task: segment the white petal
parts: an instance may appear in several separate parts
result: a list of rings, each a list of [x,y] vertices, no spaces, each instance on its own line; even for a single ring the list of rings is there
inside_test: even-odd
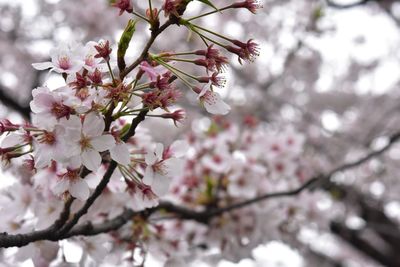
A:
[[[96,151],[92,149],[87,149],[89,150],[84,151],[81,156],[83,165],[87,168],[92,171],[95,171],[100,167],[101,163],[101,158],[100,154]]]
[[[65,179],[61,179],[57,181],[51,189],[54,194],[56,195],[60,195],[62,194],[69,189],[69,180]]]
[[[132,95],[131,99],[129,101],[126,106],[129,108],[133,109],[140,105],[142,102],[142,98],[138,96],[134,95]]]
[[[147,185],[151,186],[154,180],[154,172],[151,166],[148,166],[145,171],[142,182]]]
[[[32,112],[37,113],[49,111],[52,105],[55,101],[53,96],[49,94],[45,93],[38,93],[30,103],[30,105]]]
[[[103,118],[94,112],[90,112],[92,113],[87,114],[84,120],[83,126],[83,130],[82,130],[84,134],[90,137],[94,137],[99,136],[103,133],[105,126],[105,124]]]
[[[178,177],[182,175],[184,170],[184,160],[175,158],[170,158],[166,160],[163,163],[167,170],[167,173],[169,177]]]
[[[81,119],[77,116],[75,115],[73,115],[68,118],[70,119],[68,119],[64,117],[60,119],[60,124],[61,124],[67,129],[74,129],[80,132],[82,127]]]
[[[170,184],[171,183],[171,179],[167,177],[156,173],[154,177],[154,180],[152,185],[151,186],[152,189],[155,194],[160,197],[163,196],[168,193]]]
[[[113,136],[111,135],[101,135],[103,136],[99,136],[92,138],[90,142],[93,147],[96,151],[102,152],[107,150],[115,146],[115,140]]]
[[[66,166],[68,166],[69,169],[77,169],[81,167],[82,163],[81,157],[78,155],[74,156],[69,158],[67,163]]]
[[[122,165],[128,165],[130,162],[130,153],[128,147],[125,143],[118,143],[115,147],[110,150],[110,154],[112,159],[114,160],[118,163]]]
[[[87,183],[83,179],[79,178],[78,179],[71,181],[69,191],[72,196],[82,201],[85,201],[89,196],[89,188]]]
[[[157,159],[161,160],[162,158],[164,147],[162,143],[157,143],[156,146],[155,150],[155,154],[157,158]]]
[[[189,143],[185,140],[177,140],[170,146],[170,150],[172,153],[174,157],[181,157],[185,156],[187,152],[190,147],[189,148]]]
[[[1,148],[6,148],[13,147],[17,145],[19,145],[23,143],[23,135],[21,134],[15,133],[11,133],[4,138],[1,143]]]
[[[224,102],[219,94],[215,92],[209,91],[201,99],[203,103],[205,108],[209,113],[213,114],[222,115],[226,115],[230,110],[230,106]]]
[[[49,166],[50,163],[53,158],[53,153],[47,150],[51,148],[47,146],[42,146],[41,148],[37,149],[37,150],[34,156],[35,167],[38,168],[43,168]]]
[[[51,62],[43,62],[41,63],[34,63],[32,64],[33,68],[37,69],[38,70],[43,70],[48,69],[54,67],[53,63]]]
[[[156,149],[147,149],[147,152],[145,156],[145,161],[147,165],[154,165],[158,160],[157,156],[156,155],[154,150]]]

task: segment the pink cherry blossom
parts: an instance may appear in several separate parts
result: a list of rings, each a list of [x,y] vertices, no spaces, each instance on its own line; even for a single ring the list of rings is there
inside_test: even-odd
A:
[[[62,169],[57,172],[58,180],[53,184],[52,190],[54,194],[59,196],[66,192],[68,192],[74,197],[82,201],[86,200],[89,196],[89,189],[88,185],[85,180],[80,177],[80,166],[81,166],[79,158],[74,158],[71,162],[67,167]]]
[[[226,115],[230,110],[231,109],[229,105],[224,102],[221,97],[217,92],[212,91],[208,88],[204,86],[198,96],[198,99],[200,102],[205,108],[209,113],[218,115]]]
[[[35,69],[40,70],[50,69],[53,71],[60,73],[65,73],[69,74],[77,72],[81,69],[84,63],[81,57],[81,46],[72,47],[64,44],[50,50],[51,61],[31,64]]]
[[[95,171],[101,166],[101,157],[99,152],[102,152],[112,148],[115,146],[115,141],[112,135],[108,134],[103,134],[105,126],[104,120],[99,114],[92,112],[85,116],[83,123],[78,124],[76,128],[71,128],[67,129],[66,136],[69,145],[67,154],[73,156],[77,155],[80,159],[83,165],[90,170]]]
[[[163,151],[164,149],[162,144],[158,143],[146,152],[145,161],[147,165],[144,173],[143,182],[147,185],[151,186],[152,190],[159,196],[163,196],[168,191],[171,179],[175,176],[179,175],[182,171],[182,161],[176,158],[163,158]]]

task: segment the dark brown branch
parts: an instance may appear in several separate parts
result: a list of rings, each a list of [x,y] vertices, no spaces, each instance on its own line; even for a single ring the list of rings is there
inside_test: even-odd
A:
[[[345,225],[338,222],[332,222],[330,227],[332,232],[351,244],[362,252],[369,257],[386,266],[394,267],[399,266],[400,262],[396,259],[391,257],[390,253],[386,251],[376,247],[371,244],[366,240],[360,236],[359,231],[350,229],[345,226]]]
[[[77,225],[73,228],[66,234],[61,237],[64,238],[69,238],[69,237],[82,235],[87,236],[91,236],[96,235],[102,233],[106,233],[118,229],[128,222],[131,218],[139,213],[132,210],[128,209],[123,212],[123,213],[116,217],[110,220],[97,224],[93,224],[89,222]]]
[[[25,234],[10,235],[7,233],[0,233],[0,247],[10,247],[14,246],[21,247],[33,242],[41,240],[58,240],[54,238],[56,232],[67,220],[70,212],[70,208],[73,202],[73,198],[69,198],[65,203],[64,208],[59,217],[54,223],[54,224],[47,228],[43,230],[37,231],[33,231],[29,233]]]
[[[30,116],[30,110],[29,106],[24,106],[22,105],[12,98],[6,93],[6,89],[0,85],[0,101],[6,106],[12,109],[22,115],[25,119],[29,120]]]
[[[95,190],[91,196],[87,199],[85,203],[79,211],[75,213],[72,219],[68,222],[58,231],[57,230],[57,235],[62,236],[68,232],[74,225],[76,225],[79,220],[83,215],[87,213],[89,209],[95,201],[101,194],[106,187],[112,175],[118,164],[114,161],[112,161],[101,181],[97,186]]]

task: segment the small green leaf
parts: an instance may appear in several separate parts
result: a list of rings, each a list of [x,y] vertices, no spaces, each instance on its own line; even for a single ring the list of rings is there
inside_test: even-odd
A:
[[[125,55],[128,48],[131,40],[136,28],[135,26],[136,26],[137,21],[130,19],[132,20],[129,20],[127,25],[121,37],[118,45],[117,58],[119,70],[122,71],[124,70],[126,66],[125,59]]]
[[[131,124],[129,123],[125,125],[124,126],[120,132],[120,137],[123,137],[129,130],[131,126]]]
[[[207,0],[197,0],[213,8],[218,11],[220,10],[211,2],[212,1]]]

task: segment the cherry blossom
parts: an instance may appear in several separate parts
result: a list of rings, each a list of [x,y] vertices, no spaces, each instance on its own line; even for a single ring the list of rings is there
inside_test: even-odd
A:
[[[82,67],[84,63],[83,59],[80,56],[82,48],[79,45],[75,46],[76,45],[69,46],[64,44],[50,50],[51,61],[48,62],[38,63],[31,64],[35,69],[40,70],[50,69],[50,71],[54,71],[60,73],[64,73],[71,74],[79,71]]]
[[[151,186],[152,190],[159,196],[162,196],[166,194],[169,188],[170,182],[173,177],[179,175],[182,170],[182,161],[177,158],[170,157],[166,158],[163,156],[164,148],[162,144],[158,143],[147,151],[147,153],[145,156],[145,161],[147,165],[144,175],[143,179],[143,183],[147,185]]]
[[[212,114],[222,115],[226,115],[230,110],[231,109],[229,105],[224,102],[221,97],[218,93],[213,91],[206,87],[204,87],[201,91],[198,96],[198,99],[208,112]]]
[[[73,197],[77,198],[82,201],[86,200],[89,196],[89,189],[88,185],[86,181],[80,177],[80,166],[81,166],[79,158],[74,158],[69,165],[64,168],[60,169],[57,173],[58,179],[54,184],[52,188],[51,188],[54,194],[59,196],[65,193],[65,192],[69,192]]]
[[[115,141],[111,134],[103,134],[105,126],[104,120],[99,115],[94,112],[91,112],[84,117],[83,123],[81,123],[75,128],[71,128],[67,129],[66,136],[68,143],[68,150],[67,154],[71,156],[78,156],[84,166],[90,170],[95,171],[101,166],[101,159],[100,152],[102,152],[112,148],[115,146]]]

